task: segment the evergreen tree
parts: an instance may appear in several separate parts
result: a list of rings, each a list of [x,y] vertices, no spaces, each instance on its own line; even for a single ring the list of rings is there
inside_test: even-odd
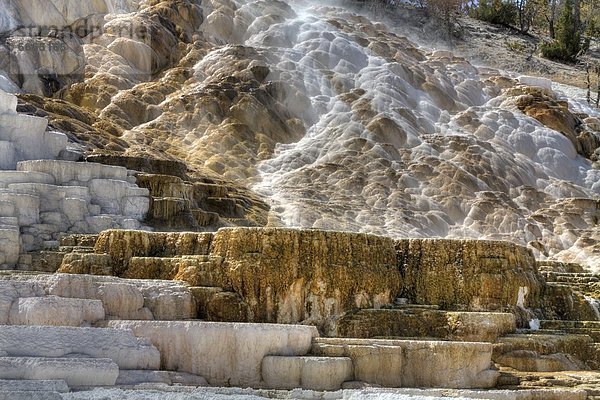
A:
[[[568,58],[574,59],[578,54],[581,49],[581,36],[576,21],[574,9],[574,0],[565,0],[564,8],[558,21],[557,32],[557,40],[565,50]]]
[[[549,44],[542,46],[542,52],[545,57],[558,60],[567,61],[574,61],[582,48],[581,37],[581,33],[577,27],[574,6],[574,0],[565,0],[562,11],[557,22],[556,31],[556,37],[555,41]]]

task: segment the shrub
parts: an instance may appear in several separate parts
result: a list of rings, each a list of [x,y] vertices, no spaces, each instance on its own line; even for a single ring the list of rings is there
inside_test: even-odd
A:
[[[576,28],[575,19],[573,9],[573,0],[566,0],[558,22],[557,27],[556,39],[552,42],[541,46],[542,55],[547,58],[560,61],[575,61],[582,48],[581,34]]]
[[[512,2],[500,0],[480,0],[477,7],[473,9],[471,13],[473,17],[493,24],[508,26],[514,25],[517,19],[518,13],[518,7]]]

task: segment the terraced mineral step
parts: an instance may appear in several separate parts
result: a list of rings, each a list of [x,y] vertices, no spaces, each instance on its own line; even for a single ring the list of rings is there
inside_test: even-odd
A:
[[[59,251],[40,251],[27,254],[30,258],[28,262],[25,267],[25,269],[33,271],[49,272],[54,273],[59,269],[63,259],[65,252]]]
[[[132,257],[129,261],[128,268],[122,275],[124,278],[181,280],[186,282],[192,286],[197,286],[220,287],[225,283],[221,271],[218,267],[222,261],[221,257],[201,256],[159,257]]]
[[[22,297],[13,302],[10,311],[8,323],[11,325],[40,325],[63,326],[80,326],[93,324],[105,318],[105,312],[101,301],[88,299],[67,298],[55,296],[46,296],[42,297]]]
[[[546,334],[514,334],[499,338],[494,347],[493,360],[497,363],[520,371],[545,372],[590,369],[585,363],[590,359],[594,357],[591,337],[585,335],[563,334],[552,335]]]
[[[261,366],[263,358],[268,355],[297,356],[306,355],[310,350],[313,338],[319,334],[314,326],[246,323],[230,323],[195,321],[109,321],[108,326],[118,329],[131,329],[136,336],[149,339],[160,351],[163,369],[186,372],[202,376],[212,385],[253,386],[261,386]]]
[[[126,168],[93,163],[84,163],[68,161],[50,160],[33,160],[18,162],[16,170],[21,171],[42,172],[53,176],[55,180],[58,184],[67,184],[73,181],[87,182],[93,179],[111,179],[125,181],[127,177],[127,172]]]
[[[195,318],[196,312],[193,296],[187,286],[175,281],[143,280],[130,280],[113,277],[73,274],[50,274],[19,271],[10,271],[0,275],[0,291],[4,292],[4,297],[0,298],[0,322],[7,324],[11,309],[11,305],[20,298],[56,296],[64,298],[101,300],[107,319],[153,319],[178,320]],[[53,317],[58,317],[60,313]]]
[[[548,272],[543,274],[548,281],[557,282],[564,282],[583,283],[600,282],[600,276],[590,273],[564,273]]]
[[[98,235],[90,234],[80,234],[78,235],[67,235],[62,237],[59,241],[59,246],[66,246],[77,247],[75,246],[89,247],[93,248],[98,238]]]
[[[365,309],[345,314],[337,322],[336,336],[358,338],[389,337],[430,337],[451,340],[493,342],[500,336],[514,332],[516,328],[516,322],[514,314],[505,313],[461,312],[453,312],[417,307],[404,306],[398,309]]]
[[[48,392],[54,392],[65,393],[69,391],[69,388],[67,384],[64,380],[24,380],[4,379],[0,379],[0,392],[5,391],[28,391],[33,392],[37,391]]]
[[[87,386],[114,386],[119,373],[119,369],[118,365],[108,358],[53,358],[31,357],[0,357],[0,379],[47,380],[64,380],[70,387]]]
[[[196,301],[198,319],[210,321],[237,322],[247,322],[249,313],[248,306],[237,293],[226,291],[222,288],[218,287],[197,287],[193,286],[189,288]]]
[[[7,170],[2,170],[0,173],[0,188],[6,188],[9,184],[18,183],[31,183],[54,184],[55,182],[54,177],[49,174],[38,172],[21,171]]]
[[[170,385],[177,384],[177,385],[194,386],[208,386],[206,379],[200,376],[183,372],[167,371],[139,370],[120,370],[115,386],[126,386],[137,385],[147,383],[158,383]]]
[[[489,388],[494,386],[499,375],[497,371],[491,369],[492,345],[487,343],[437,341],[330,338],[315,338],[312,349],[312,355],[331,357],[350,357],[353,362],[355,379],[371,384],[392,387],[427,387],[450,388]]]
[[[48,391],[43,392],[21,391],[0,391],[0,400],[63,400],[63,398],[59,392]]]
[[[109,358],[121,368],[126,369],[160,369],[160,355],[157,349],[145,340],[136,338],[131,331],[114,329],[37,326],[0,326],[0,350],[13,357],[43,357],[56,358],[74,354],[95,358]]]
[[[351,359],[347,357],[327,357],[305,356],[300,357],[286,356],[268,356],[263,359],[262,366],[262,376],[268,388],[279,389],[289,389],[300,388],[312,390],[339,390],[344,382],[353,380],[353,364]]]
[[[584,268],[580,264],[572,263],[566,263],[550,261],[537,261],[539,272],[557,272],[578,273],[585,272]]]

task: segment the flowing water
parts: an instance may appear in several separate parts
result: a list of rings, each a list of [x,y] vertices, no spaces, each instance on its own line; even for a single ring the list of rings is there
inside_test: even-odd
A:
[[[597,299],[593,298],[589,296],[584,296],[585,300],[590,304],[590,306],[594,312],[595,316],[596,316],[596,320],[600,321],[600,301]]]
[[[174,82],[167,62],[177,43],[166,39],[171,33],[155,36],[152,49],[134,40],[106,35],[85,46],[87,91],[79,94],[77,86],[72,96],[96,107],[98,115],[123,124],[130,151],[156,149],[181,158],[194,167],[250,187],[271,205],[271,223],[285,226],[369,232],[397,237],[463,237],[506,240],[529,246],[538,258],[554,258],[594,266],[600,259],[595,248],[600,239],[597,227],[600,172],[578,147],[577,138],[559,132],[554,120],[544,125],[522,111],[526,102],[535,113],[565,103],[558,121],[573,118],[581,128],[600,131],[600,113],[581,101],[581,91],[555,84],[557,91],[520,85],[514,74],[474,65],[448,51],[436,51],[397,34],[396,29],[337,5],[319,1],[235,0],[204,0],[200,5],[203,17],[198,29],[188,34],[201,50],[189,57],[194,76]],[[72,19],[100,8],[116,13],[133,11],[150,3],[128,0],[86,3],[52,0],[53,8],[32,7],[27,18],[36,21]],[[164,99],[154,100],[154,88],[146,82],[156,65],[164,65],[160,87],[176,86]],[[146,24],[142,13],[106,18],[109,28],[127,22]],[[4,29],[15,24],[9,8],[0,13],[0,26]],[[243,85],[250,73],[263,86],[252,88]],[[12,88],[7,75],[0,71],[0,87]],[[59,60],[48,59],[48,68],[63,71]],[[143,90],[148,90],[150,103],[129,107],[144,101]],[[69,3],[68,16],[54,12]]]
[[[337,8],[304,3],[292,6],[294,13],[279,14],[278,23],[267,25],[256,18],[241,43],[264,50],[272,66],[270,79],[285,81],[294,97],[290,100],[307,127],[307,133],[298,142],[277,145],[274,156],[259,165],[261,181],[254,188],[269,199],[286,226],[338,229],[402,236],[470,237],[514,240],[522,244],[542,239],[548,228],[532,219],[542,197],[550,206],[573,197],[597,198],[600,191],[600,171],[577,152],[572,142],[564,135],[523,114],[501,88],[500,71],[476,67],[450,53],[419,49],[383,26]],[[580,100],[564,97],[573,112],[582,112],[592,116],[600,115]],[[576,238],[566,234],[549,240],[568,248],[575,244]]]

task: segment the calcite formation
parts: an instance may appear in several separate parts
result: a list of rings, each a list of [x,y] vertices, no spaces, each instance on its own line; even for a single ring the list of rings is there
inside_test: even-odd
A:
[[[545,372],[590,369],[585,363],[595,358],[593,354],[592,339],[586,335],[569,334],[557,336],[540,334],[541,335],[508,335],[500,339],[494,347],[494,360],[500,364],[521,371],[538,371]]]
[[[541,304],[542,279],[537,270],[536,262],[530,251],[522,247],[504,242],[464,240],[409,239],[396,241],[399,266],[402,272],[404,285],[402,294],[413,303],[422,304],[435,304],[447,308],[457,308],[491,310],[503,310],[512,304],[513,310],[517,308],[539,308]]]
[[[364,309],[346,313],[337,321],[335,335],[339,337],[365,338],[384,337],[426,337],[460,341],[479,341],[492,342],[502,336],[515,331],[516,327],[516,319],[514,314],[506,313],[480,312],[461,312],[440,310],[433,306],[412,305],[396,306],[394,308]]]
[[[286,322],[303,321],[320,324],[337,316],[341,311],[355,308],[376,307],[390,302],[401,288],[401,278],[395,264],[396,256],[392,241],[387,238],[368,235],[317,231],[302,231],[279,229],[222,229],[214,236],[211,246],[211,255],[223,258],[222,267],[227,277],[225,288],[230,288],[245,299],[253,313],[253,320]]]
[[[317,340],[315,347],[316,355],[349,357],[354,361],[356,378],[361,381],[384,386],[399,387],[474,387],[485,388],[494,386],[499,373],[491,368],[490,359],[492,347],[489,343],[450,342],[396,340],[378,340],[326,338]]]
[[[312,356],[308,357],[278,356],[268,356],[263,358],[261,367],[265,383],[271,387],[281,389],[290,389],[299,388],[317,390],[332,390],[341,386],[343,382],[352,380],[353,376],[353,364],[351,359],[347,357],[318,357]]]
[[[193,373],[204,376],[211,385],[258,386],[262,380],[261,371],[261,364],[264,357],[271,354],[286,355],[305,355],[310,349],[313,337],[319,336],[315,327],[268,324],[237,324],[232,326],[224,323],[194,321],[196,322],[159,322],[147,323],[143,321],[115,321],[108,324],[113,328],[132,330],[135,335],[148,338],[161,352],[162,366],[166,369]],[[228,353],[230,357],[221,357]],[[214,360],[210,364],[205,361]]]
[[[42,249],[46,244],[56,242],[60,236],[66,232],[79,233],[96,232],[113,227],[140,228],[149,208],[149,191],[130,182],[126,168],[90,163],[81,163],[59,160],[67,150],[67,137],[63,134],[47,130],[47,121],[43,118],[21,115],[16,112],[17,98],[0,90],[0,238],[0,265],[14,265],[18,263],[20,254],[29,251]]]
[[[109,255],[113,274],[131,278],[183,280],[194,286],[217,287],[239,295],[248,308],[248,320],[258,322],[311,322],[326,330],[330,329],[330,324],[341,312],[354,308],[379,306],[391,302],[401,289],[401,277],[396,265],[396,254],[393,241],[387,238],[361,234],[277,229],[232,228],[220,230],[216,233],[152,233],[140,231],[108,231],[101,234],[95,246],[96,253]],[[65,256],[60,270],[64,272],[89,272],[91,267],[75,254]],[[220,301],[218,297],[210,301]]]
[[[110,359],[120,368],[127,369],[158,369],[160,361],[160,356],[157,350],[146,341],[135,337],[131,331],[99,328],[50,327],[38,326],[2,326],[0,330],[0,349],[5,352],[8,356],[15,357],[59,358],[74,354],[81,355],[81,358]]]
[[[13,2],[6,8],[0,29],[7,38],[0,43],[4,61],[0,65],[1,88],[14,92],[21,90],[60,97],[49,100],[29,94],[22,95],[21,111],[48,117],[54,127],[85,148],[109,159],[117,152],[130,157],[152,157],[188,163],[189,171],[249,187],[272,205],[270,211],[255,209],[240,217],[243,199],[219,200],[215,207],[231,211],[229,217],[263,225],[345,230],[396,236],[475,238],[512,241],[531,248],[537,257],[579,262],[594,268],[598,257],[598,173],[597,164],[600,126],[598,112],[578,100],[564,96],[550,81],[476,66],[449,51],[434,51],[415,45],[389,27],[341,8],[301,2],[276,2],[165,0],[148,2],[106,0],[84,6],[72,0],[51,0],[47,11],[36,2],[24,12],[22,2]],[[170,229],[196,228],[214,222],[215,215],[199,213],[187,198],[157,198],[150,215]],[[53,43],[61,44],[61,51],[44,53],[18,50]],[[583,221],[571,212],[574,207],[584,212]],[[581,198],[591,203],[580,208]]]
[[[109,319],[146,319],[174,320],[194,318],[196,314],[195,301],[187,287],[175,282],[145,281],[126,280],[110,277],[62,274],[42,275],[21,275],[14,277],[0,276],[0,287],[2,291],[0,298],[0,324],[20,325],[87,326]]]
[[[69,400],[91,398],[218,397],[222,394],[315,398],[345,398],[419,396],[535,400],[581,400],[598,390],[600,360],[600,279],[592,272],[600,258],[599,111],[560,92],[551,81],[475,66],[451,52],[420,48],[385,25],[337,6],[305,2],[226,0],[46,0],[13,0],[0,9],[0,269],[15,269],[0,274],[0,398]],[[589,270],[571,264],[537,263],[536,259],[583,263]],[[197,389],[206,385],[254,387],[250,389]],[[542,390],[530,387],[554,385],[574,388]],[[396,390],[400,387],[443,388],[436,390]]]
[[[58,254],[65,254],[60,268],[77,274],[8,273],[0,277],[2,290],[0,338],[0,364],[5,378],[65,380],[69,388],[103,385],[192,385],[247,386],[287,390],[297,388],[320,391],[369,386],[397,387],[490,388],[507,383],[506,372],[540,374],[546,371],[587,370],[600,364],[595,324],[568,326],[567,321],[525,320],[542,316],[547,299],[546,285],[529,250],[503,242],[411,239],[401,240],[355,233],[263,228],[230,228],[211,233],[108,230],[98,235],[77,235],[61,239]],[[582,398],[579,390],[519,393],[527,399]],[[437,271],[454,271],[462,277],[448,281],[446,295],[430,276]],[[517,324],[534,323],[549,327],[560,326],[561,332],[516,331]],[[476,286],[495,270],[501,288]],[[547,263],[539,267],[570,271],[578,268]],[[256,321],[252,323],[198,321],[198,317],[229,321]],[[94,272],[122,275],[118,277],[87,275]],[[275,324],[280,319],[305,325]],[[61,346],[33,344],[52,343],[60,336]],[[473,310],[510,310],[506,313]],[[352,283],[362,278],[360,287]],[[319,331],[332,337],[320,337]]]
[[[226,228],[214,233],[196,233],[186,232],[160,233],[114,230],[101,233],[95,245],[95,254],[73,252],[64,256],[60,272],[109,274],[131,279],[159,279],[183,281],[192,286],[202,318],[210,317],[220,320],[291,323],[299,322],[316,324],[323,333],[351,331],[379,332],[385,336],[386,329],[408,320],[393,311],[374,314],[373,327],[352,325],[360,322],[350,314],[338,320],[341,315],[362,308],[376,308],[391,304],[399,297],[412,304],[433,305],[449,311],[498,311],[515,314],[518,326],[528,327],[531,319],[543,317],[553,318],[557,315],[587,318],[594,311],[590,304],[568,288],[560,293],[551,287],[547,288],[530,250],[508,242],[490,241],[415,239],[396,240],[372,235],[336,232],[266,228]],[[432,326],[438,326],[440,335],[469,335],[468,328],[459,333],[462,317],[467,325],[477,320],[476,314],[447,314],[432,312],[421,314],[432,322],[414,326],[415,332],[423,333]],[[510,330],[513,319],[505,320],[500,313],[494,327],[505,326]]]

